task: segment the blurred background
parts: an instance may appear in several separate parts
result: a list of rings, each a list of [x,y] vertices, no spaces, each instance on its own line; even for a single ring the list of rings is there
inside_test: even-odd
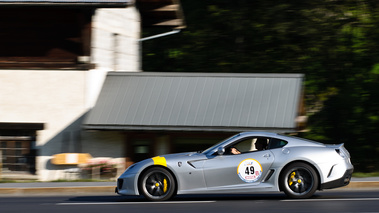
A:
[[[365,173],[379,172],[379,2],[372,0],[323,0],[317,1],[285,0],[210,0],[204,1],[182,0],[81,0],[74,1],[56,0],[0,0],[0,169],[1,178],[27,178],[45,181],[61,179],[76,179],[83,175],[96,179],[115,178],[134,162],[154,156],[176,152],[198,151],[241,131],[261,130],[283,132],[329,144],[344,144],[350,152],[356,172]],[[256,88],[262,101],[255,105],[256,97],[247,93]],[[249,98],[250,107],[243,103]],[[288,122],[287,127],[277,120]],[[266,111],[258,111],[265,107]]]
[[[379,170],[379,39],[379,3],[373,0],[315,1],[280,1],[258,0],[254,1],[244,0],[215,0],[201,1],[181,0],[187,27],[180,34],[143,42],[143,71],[187,72],[248,73],[305,73],[305,109],[308,119],[306,128],[299,136],[327,143],[343,143],[351,153],[356,172],[371,172]],[[146,36],[160,33],[159,29],[147,29],[142,32]]]

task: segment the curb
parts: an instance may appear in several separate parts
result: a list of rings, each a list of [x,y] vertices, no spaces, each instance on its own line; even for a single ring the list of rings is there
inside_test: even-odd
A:
[[[12,188],[0,188],[0,196],[15,196],[28,195],[26,196],[32,195],[36,196],[37,195],[43,196],[44,195],[48,196],[51,195],[70,195],[77,194],[75,195],[82,194],[115,194],[115,186],[92,186],[90,187],[49,187],[27,188],[18,187]]]
[[[379,190],[379,182],[377,181],[353,181],[355,182],[350,182],[349,185],[348,185],[342,188],[357,189],[365,189],[372,188],[370,189],[378,188]]]

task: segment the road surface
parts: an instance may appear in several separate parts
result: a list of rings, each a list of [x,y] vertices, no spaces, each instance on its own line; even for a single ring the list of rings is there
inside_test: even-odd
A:
[[[124,212],[131,213],[135,212],[144,213],[154,212],[159,213],[176,212],[185,213],[189,212],[193,213],[200,212],[214,213],[233,212],[266,212],[295,213],[300,212],[304,213],[323,212],[341,212],[350,213],[361,212],[370,213],[379,212],[379,189],[371,190],[333,190],[318,192],[311,199],[297,200],[289,199],[282,193],[267,194],[241,195],[201,195],[179,196],[170,201],[160,202],[150,202],[140,197],[108,195],[62,196],[0,197],[0,213],[20,212],[35,213],[81,213],[115,213]]]

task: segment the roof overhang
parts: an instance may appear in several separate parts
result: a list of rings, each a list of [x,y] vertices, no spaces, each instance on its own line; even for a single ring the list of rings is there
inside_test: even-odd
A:
[[[121,126],[113,125],[97,125],[85,124],[84,127],[86,130],[90,130],[109,131],[109,130],[116,131],[175,131],[198,132],[237,132],[258,131],[262,131],[279,133],[283,133],[294,132],[294,128],[267,128],[261,127],[262,128],[255,127],[257,128],[249,127],[217,127],[207,126],[209,127],[202,126],[198,127],[192,126],[147,126],[125,125],[119,125]]]
[[[0,6],[18,7],[31,6],[49,6],[49,7],[53,6],[62,7],[66,6],[71,7],[84,7],[107,8],[122,8],[130,6],[134,4],[136,0],[0,0]]]
[[[177,29],[185,28],[184,16],[181,7],[180,0],[136,0],[136,4],[141,14],[142,24],[143,27],[169,27]]]
[[[296,131],[297,123],[296,119],[299,114],[299,107],[301,102],[303,74],[225,74],[203,73],[149,73],[109,72],[95,107],[91,110],[85,119],[83,126],[86,130],[149,131],[189,131],[226,132],[259,131],[286,132]]]

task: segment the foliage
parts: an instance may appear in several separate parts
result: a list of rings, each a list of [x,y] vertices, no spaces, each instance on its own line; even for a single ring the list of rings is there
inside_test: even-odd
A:
[[[289,73],[306,73],[305,86],[305,98],[309,120],[309,131],[301,136],[327,143],[344,143],[351,153],[356,170],[366,172],[379,169],[379,50],[379,2],[372,0],[324,0],[320,1],[280,0],[233,0],[215,0],[201,1],[181,0],[188,27],[179,34],[143,42],[143,70],[148,71],[185,72]],[[145,29],[145,35],[157,34],[161,30]]]

